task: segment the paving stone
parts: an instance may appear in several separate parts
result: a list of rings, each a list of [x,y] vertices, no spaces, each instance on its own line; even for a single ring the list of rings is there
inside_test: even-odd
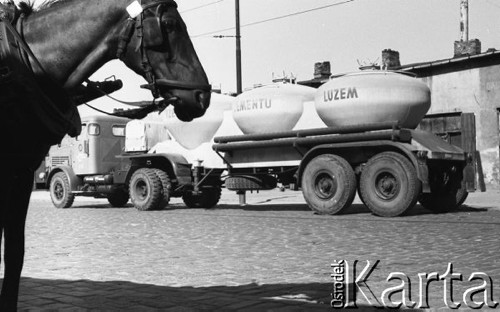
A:
[[[287,192],[248,193],[248,206],[240,207],[233,193],[223,192],[220,207],[213,209],[185,209],[181,199],[173,198],[172,209],[147,213],[139,212],[132,208],[110,209],[107,201],[76,197],[74,208],[62,210],[53,208],[47,193],[36,193],[32,198],[26,226],[26,258],[21,286],[20,309],[39,311],[46,307],[71,307],[78,311],[132,311],[136,308],[164,311],[224,311],[239,310],[300,311],[331,310],[329,303],[332,291],[331,262],[342,259],[360,260],[359,270],[363,268],[364,260],[381,260],[367,282],[377,295],[393,284],[386,280],[391,272],[399,271],[409,275],[416,297],[418,285],[418,274],[423,272],[444,274],[450,261],[454,264],[454,270],[463,274],[465,282],[454,284],[457,298],[471,285],[466,281],[472,272],[482,271],[490,275],[494,282],[495,301],[500,301],[500,260],[498,253],[500,230],[500,193],[471,194],[466,206],[453,213],[431,214],[418,205],[406,217],[386,219],[374,216],[357,200],[343,216],[322,216],[312,214],[299,193]],[[432,307],[443,307],[442,284],[431,284],[429,301]],[[360,311],[370,310],[363,298],[358,297]]]

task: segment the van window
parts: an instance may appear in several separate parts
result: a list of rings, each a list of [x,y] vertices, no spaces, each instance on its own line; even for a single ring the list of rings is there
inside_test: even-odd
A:
[[[125,126],[123,125],[113,125],[112,128],[112,134],[115,136],[120,137],[124,137],[125,135]]]
[[[90,135],[97,136],[100,134],[100,127],[99,125],[94,123],[89,123],[87,127],[89,136]]]

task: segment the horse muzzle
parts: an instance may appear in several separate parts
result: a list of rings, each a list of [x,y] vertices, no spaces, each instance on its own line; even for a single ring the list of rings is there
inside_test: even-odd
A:
[[[174,111],[176,115],[180,120],[185,121],[190,121],[196,118],[203,116],[205,112],[208,108],[210,104],[211,94],[210,92],[199,90],[169,90],[167,93],[175,99],[172,103],[174,106]],[[164,98],[168,99],[167,95],[163,95]]]
[[[159,90],[161,95],[167,103],[171,104],[175,107],[174,111],[179,119],[183,121],[190,121],[203,115],[210,105],[211,93],[211,85],[207,84],[201,84],[163,79],[157,79],[154,84],[144,85],[141,87],[152,90]]]

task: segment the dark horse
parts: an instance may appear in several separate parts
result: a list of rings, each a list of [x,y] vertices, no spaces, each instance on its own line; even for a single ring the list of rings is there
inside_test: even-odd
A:
[[[63,95],[77,89],[91,75],[109,60],[119,58],[131,69],[147,81],[147,87],[157,97],[161,96],[166,104],[174,105],[176,114],[181,120],[188,121],[203,115],[210,102],[210,85],[189,38],[186,27],[178,12],[176,3],[172,0],[144,0],[140,1],[124,0],[50,0],[34,11],[31,3],[20,3],[11,22],[32,52],[23,52],[23,58],[32,78],[27,77],[25,83],[8,89],[0,83],[0,121],[2,177],[0,184],[0,224],[4,239],[4,258],[5,272],[0,298],[0,311],[16,310],[20,279],[24,258],[24,228],[32,186],[34,170],[38,167],[51,145],[58,142],[66,132],[74,136],[79,134],[80,119],[70,96]],[[17,91],[7,100],[1,96],[8,92]]]

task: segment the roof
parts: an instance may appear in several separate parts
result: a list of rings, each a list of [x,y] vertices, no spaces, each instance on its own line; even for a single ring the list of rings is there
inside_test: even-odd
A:
[[[492,50],[487,52],[474,55],[468,55],[446,59],[427,62],[416,63],[404,65],[399,68],[399,70],[410,71],[416,73],[419,77],[465,70],[476,68],[486,67],[494,65],[500,65],[500,51],[496,50]]]
[[[474,55],[466,55],[452,58],[433,61],[415,63],[403,65],[400,67],[390,69],[392,70],[399,70],[411,72],[417,75],[417,77],[424,77],[454,72],[497,65],[500,65],[500,50],[495,50],[493,49],[486,52]],[[322,77],[320,78],[316,78],[309,80],[296,82],[299,84],[317,88],[329,80],[329,77]]]

